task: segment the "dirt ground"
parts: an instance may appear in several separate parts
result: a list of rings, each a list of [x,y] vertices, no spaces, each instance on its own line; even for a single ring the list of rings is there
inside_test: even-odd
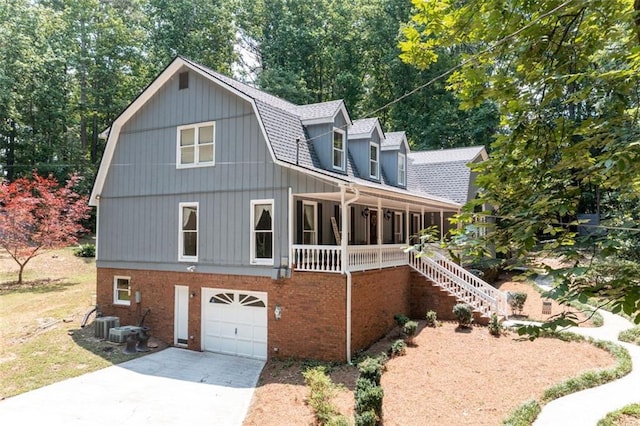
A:
[[[611,355],[586,343],[564,342],[556,339],[520,340],[514,332],[497,338],[490,335],[486,327],[475,327],[463,332],[457,329],[457,323],[447,322],[436,328],[424,328],[421,321],[419,334],[414,338],[414,346],[408,348],[405,356],[391,359],[381,380],[384,391],[383,410],[383,425],[499,425],[517,406],[530,399],[539,399],[546,388],[588,370],[611,367],[616,362]],[[314,423],[313,411],[304,403],[308,393],[301,375],[304,363],[288,360],[270,360],[265,367],[244,425],[280,425],[284,423],[294,425],[310,425]],[[353,391],[358,369],[353,366],[341,365],[332,368],[331,376],[334,382],[343,386],[334,400],[341,413],[353,418]],[[544,319],[540,294],[528,284],[520,282],[504,282],[500,289],[504,291],[525,291],[529,295],[523,313],[535,319]],[[387,349],[392,341],[397,338],[396,330],[367,351],[376,354]],[[553,301],[552,314],[560,312],[562,308]]]

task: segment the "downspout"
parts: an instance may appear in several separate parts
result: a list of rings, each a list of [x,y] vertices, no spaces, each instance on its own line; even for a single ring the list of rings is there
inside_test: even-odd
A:
[[[101,195],[96,195],[95,199],[96,201],[96,218],[95,245],[95,249],[94,258],[97,262],[98,258],[99,240],[99,231],[100,223],[99,219],[100,207],[100,203]]]
[[[341,267],[342,271],[346,276],[346,357],[347,363],[351,364],[351,315],[352,277],[350,272],[348,269],[348,255],[347,251],[348,243],[348,238],[347,225],[348,221],[347,208],[360,197],[360,193],[357,188],[353,188],[355,192],[355,197],[347,201],[345,200],[346,190],[346,186],[341,186],[341,204],[342,208],[341,227]]]

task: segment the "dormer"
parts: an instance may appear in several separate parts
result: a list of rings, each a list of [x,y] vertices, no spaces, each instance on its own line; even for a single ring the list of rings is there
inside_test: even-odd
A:
[[[381,146],[381,161],[383,170],[388,181],[391,185],[397,186],[402,188],[406,188],[407,182],[407,156],[410,151],[409,145],[406,136],[405,132],[388,132]]]
[[[380,183],[382,177],[381,156],[381,147],[385,138],[379,122],[377,118],[367,118],[363,119],[355,120],[349,130],[349,151],[359,173],[359,177]]]
[[[299,116],[308,136],[323,168],[329,171],[346,174],[347,168],[348,138],[348,127],[352,124],[343,100],[332,101],[299,106],[295,107],[295,113]]]

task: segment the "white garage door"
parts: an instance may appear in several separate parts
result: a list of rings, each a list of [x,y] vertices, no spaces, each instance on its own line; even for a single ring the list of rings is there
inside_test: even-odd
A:
[[[263,359],[267,358],[267,293],[216,289],[203,289],[202,293],[203,349],[207,351]]]

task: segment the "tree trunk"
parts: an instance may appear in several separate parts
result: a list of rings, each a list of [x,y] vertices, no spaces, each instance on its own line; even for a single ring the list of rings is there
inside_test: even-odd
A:
[[[22,284],[23,280],[23,273],[26,263],[27,262],[20,264],[19,265],[19,269],[18,280],[17,284],[20,285]]]

